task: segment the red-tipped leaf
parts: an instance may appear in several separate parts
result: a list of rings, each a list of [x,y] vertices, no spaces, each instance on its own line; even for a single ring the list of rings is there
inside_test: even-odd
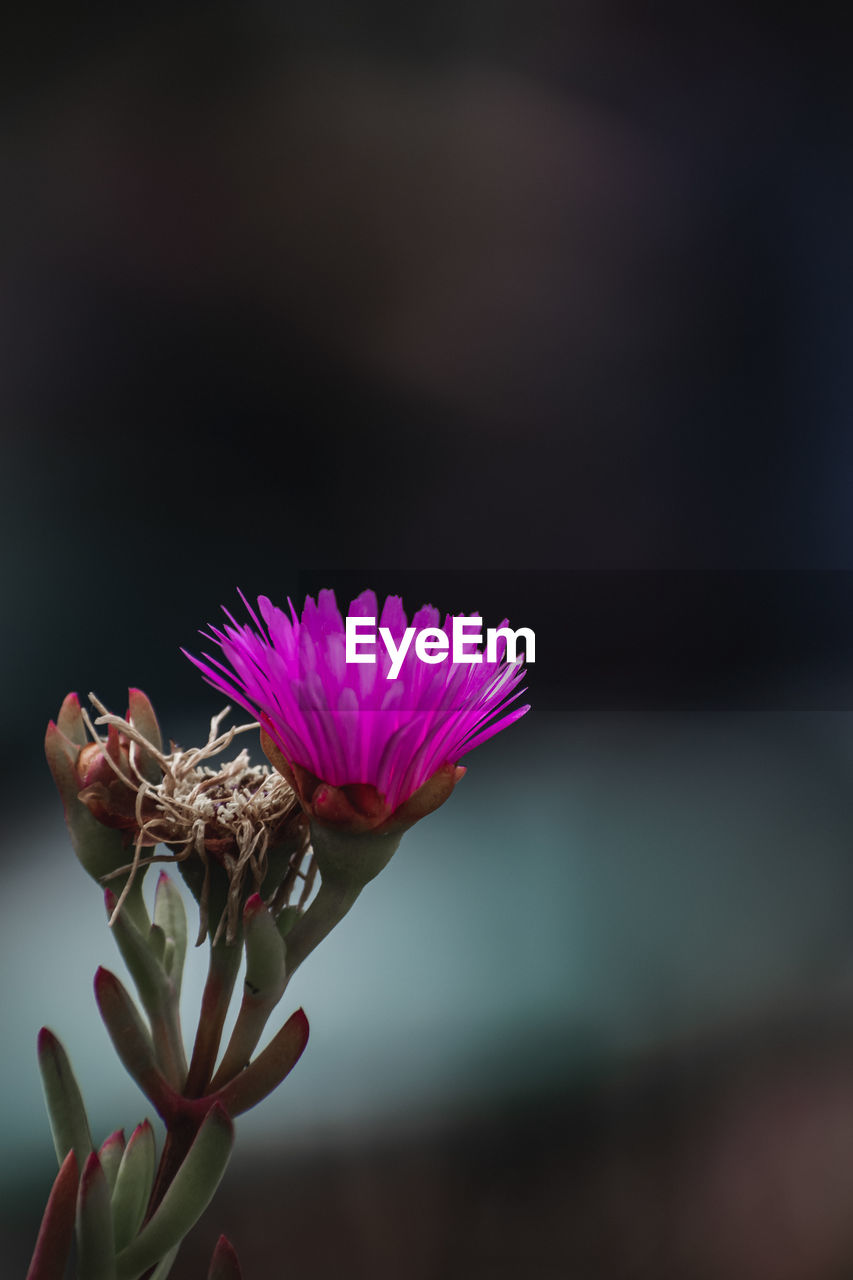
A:
[[[74,1232],[78,1177],[78,1170],[74,1150],[69,1150],[58,1172],[48,1199],[26,1280],[62,1280],[70,1250]]]
[[[236,1252],[227,1237],[223,1234],[219,1238],[211,1259],[207,1280],[242,1280],[242,1274]]]
[[[237,1076],[222,1088],[215,1096],[232,1117],[241,1114],[255,1105],[276,1088],[296,1064],[305,1048],[309,1033],[309,1024],[304,1011],[300,1008],[291,1016],[266,1048]]]

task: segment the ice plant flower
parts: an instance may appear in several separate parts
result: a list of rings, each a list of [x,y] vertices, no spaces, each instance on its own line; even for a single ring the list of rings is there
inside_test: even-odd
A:
[[[187,653],[208,682],[259,718],[268,756],[294,785],[308,814],[320,822],[356,833],[408,826],[445,801],[464,770],[457,768],[457,760],[525,714],[529,706],[510,707],[521,694],[522,664],[505,662],[506,641],[500,636],[494,662],[481,653],[477,662],[424,662],[409,645],[396,678],[387,679],[392,662],[387,650],[377,650],[375,662],[346,662],[345,623],[331,590],[321,590],[317,602],[308,596],[300,619],[290,603],[290,616],[262,596],[257,600],[262,622],[244,599],[253,625],[241,625],[224,609],[229,621],[222,629],[212,627],[209,638],[218,644],[229,666],[205,653],[201,659]],[[400,597],[387,597],[378,623],[388,629],[398,650],[408,623]],[[438,609],[426,604],[413,616],[412,627],[443,632],[450,647],[452,620],[448,615],[442,628]],[[349,618],[378,618],[376,593],[367,590],[350,603]]]

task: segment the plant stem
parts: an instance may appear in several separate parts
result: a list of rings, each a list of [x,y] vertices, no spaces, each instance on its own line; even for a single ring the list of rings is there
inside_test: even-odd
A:
[[[214,1070],[224,1024],[241,960],[242,950],[239,946],[220,943],[211,947],[208,974],[203,994],[199,1022],[190,1065],[183,1093],[185,1097],[194,1098],[202,1096],[207,1088]]]
[[[288,977],[345,916],[359,896],[362,886],[335,881],[330,877],[323,880],[314,899],[304,914],[293,927],[286,939],[286,961]]]

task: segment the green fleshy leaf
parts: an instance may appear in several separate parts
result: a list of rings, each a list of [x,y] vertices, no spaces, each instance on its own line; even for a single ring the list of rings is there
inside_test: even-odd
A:
[[[180,1247],[180,1243],[169,1252],[158,1265],[152,1273],[151,1280],[165,1280],[170,1273],[178,1254]]]
[[[153,1185],[156,1167],[156,1152],[154,1136],[150,1123],[145,1120],[131,1135],[120,1164],[112,1197],[112,1207],[115,1245],[116,1251],[120,1251],[132,1241],[142,1224]]]
[[[231,1116],[237,1116],[254,1106],[276,1088],[297,1063],[307,1043],[309,1031],[308,1022],[303,1010],[299,1008],[288,1020],[262,1052],[242,1071],[221,1088],[215,1096]]]
[[[117,1130],[105,1140],[98,1152],[100,1162],[111,1194],[115,1185],[116,1178],[125,1148],[125,1142],[123,1130]]]
[[[180,994],[188,937],[188,923],[182,896],[165,872],[159,876],[155,894],[154,913],[154,922],[162,929],[167,945],[171,942],[173,957],[170,963],[166,963],[164,954],[164,967],[175,988],[178,995]]]
[[[77,1201],[77,1224],[78,1280],[115,1280],[115,1255],[111,1204],[109,1188],[97,1154],[93,1152],[88,1158],[81,1177]]]
[[[287,980],[285,960],[286,947],[270,911],[257,892],[247,900],[243,914],[243,927],[246,957],[246,971],[243,997],[238,1017],[222,1062],[212,1081],[211,1090],[215,1091],[239,1073],[249,1062],[271,1013],[283,994]]]
[[[116,1260],[116,1280],[136,1280],[151,1266],[159,1262],[180,1243],[195,1224],[209,1203],[225,1171],[233,1144],[233,1126],[222,1108],[215,1104],[204,1120],[189,1151],[157,1209],[130,1245],[119,1253]]]
[[[166,972],[164,960],[166,937],[161,927],[156,922],[151,925],[148,936],[148,945],[152,955],[157,963],[162,967],[164,974]]]
[[[161,1070],[174,1088],[181,1088],[186,1077],[187,1067],[184,1048],[178,1023],[178,997],[175,986],[166,973],[149,942],[151,935],[164,937],[159,926],[152,926],[146,939],[122,908],[113,924],[113,932],[121,954],[134,981],[141,1001],[150,1020],[156,1055]],[[117,902],[108,889],[105,896],[108,913],[112,914]]]
[[[77,1162],[73,1150],[69,1150],[56,1177],[46,1206],[26,1280],[63,1280],[74,1233],[78,1178]]]
[[[219,1238],[211,1259],[207,1280],[243,1280],[236,1252],[227,1237],[223,1234]]]
[[[148,1013],[152,1008],[159,1009],[165,1001],[174,997],[174,990],[148,940],[154,928],[149,928],[146,936],[141,933],[122,907],[112,926],[112,931],[123,959],[134,981],[141,1001]],[[116,897],[107,889],[105,898],[107,911],[111,917],[116,905]]]
[[[247,993],[257,998],[277,1000],[283,992],[286,981],[285,946],[272,915],[259,896],[255,894],[247,900],[243,915],[246,962],[245,989]]]
[[[78,1169],[82,1169],[93,1148],[91,1133],[82,1097],[65,1050],[54,1034],[48,1028],[42,1028],[38,1037],[38,1061],[53,1138],[59,1164],[63,1163],[69,1151],[74,1149]]]
[[[101,966],[95,974],[95,994],[100,1013],[117,1054],[124,1067],[164,1118],[170,1115],[175,1095],[159,1068],[150,1037],[130,996],[115,975]]]

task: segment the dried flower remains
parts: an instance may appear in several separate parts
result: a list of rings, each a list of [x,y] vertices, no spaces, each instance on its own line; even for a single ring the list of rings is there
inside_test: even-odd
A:
[[[81,751],[78,766],[81,788],[79,798],[103,824],[124,829],[133,843],[133,859],[106,878],[130,874],[112,916],[116,917],[139,869],[154,862],[178,862],[198,859],[204,869],[199,899],[200,919],[199,944],[209,928],[211,861],[224,869],[228,884],[226,907],[219,920],[212,941],[217,942],[224,932],[228,943],[236,938],[242,909],[251,876],[251,891],[258,892],[268,877],[272,851],[287,852],[284,874],[268,895],[267,904],[276,915],[287,905],[301,882],[298,905],[303,908],[314,884],[313,860],[307,855],[307,828],[298,799],[286,779],[266,765],[252,765],[245,748],[230,760],[208,763],[224,753],[238,735],[258,727],[252,722],[221,731],[221,724],[230,711],[229,706],[212,718],[206,743],[183,751],[172,741],[170,753],[162,752],[127,719],[109,712],[94,694],[88,695],[99,715],[94,723],[84,707],[81,715],[94,741]],[[143,849],[163,843],[171,852],[142,856]],[[108,726],[107,740],[100,738],[96,726]]]

